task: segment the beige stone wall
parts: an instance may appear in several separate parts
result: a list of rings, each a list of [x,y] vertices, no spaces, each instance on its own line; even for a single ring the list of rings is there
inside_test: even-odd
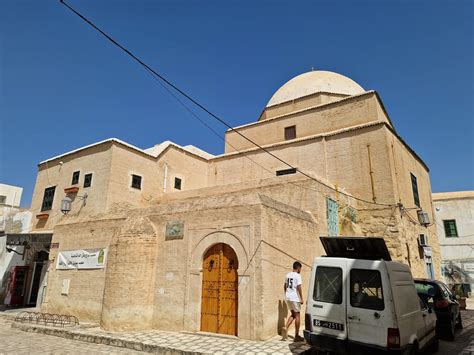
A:
[[[174,187],[174,177],[182,178],[182,191],[206,187],[208,175],[208,161],[171,145],[158,159],[137,151],[131,148],[115,142],[107,142],[68,155],[40,165],[33,195],[31,212],[33,213],[32,230],[53,230],[56,224],[65,223],[72,218],[84,220],[112,211],[129,207],[149,206],[152,200],[156,200],[165,193],[164,185],[165,181],[164,166],[167,165],[166,193],[178,192]],[[66,195],[64,188],[79,187],[79,193],[69,195],[73,200],[71,212],[65,217],[60,210],[61,201]],[[56,186],[54,201],[51,210],[41,212],[41,207],[45,189],[52,186]],[[132,174],[138,175],[142,177],[141,189],[131,188]],[[85,174],[93,173],[91,187],[83,188]],[[72,173],[80,170],[79,184],[72,185]],[[41,213],[47,213],[50,217],[46,220],[38,220],[35,216]],[[86,193],[88,195],[85,205],[79,197]]]
[[[115,145],[113,149],[113,155],[107,202],[108,208],[114,209],[117,204],[137,207],[142,206],[150,206],[152,200],[158,201],[165,194],[207,187],[207,174],[208,164],[207,160],[198,157],[178,148],[171,146],[156,159],[137,152],[130,148],[119,145]],[[132,174],[142,176],[142,183],[141,190],[131,187]],[[182,179],[181,190],[175,190],[174,185],[175,178]]]
[[[372,202],[387,204],[395,203],[393,192],[393,183],[389,161],[389,152],[386,143],[386,138],[384,125],[378,125],[327,137],[325,144],[326,148],[327,172],[326,178],[337,186],[344,188],[353,195]]]
[[[290,164],[315,177],[316,181],[299,174],[276,177],[275,171],[289,168],[284,163],[259,150],[232,132],[227,132],[225,140],[240,150],[251,149],[238,154],[226,143],[226,154],[207,161],[172,145],[156,159],[120,144],[111,142],[83,150],[40,166],[32,204],[34,215],[39,213],[45,187],[57,185],[53,207],[46,223],[35,223],[35,229],[54,229],[53,243],[59,243],[59,249],[52,249],[48,286],[44,311],[77,314],[81,320],[100,322],[106,330],[149,329],[200,331],[202,257],[208,248],[219,242],[229,244],[239,257],[239,336],[248,339],[264,339],[274,336],[284,322],[287,310],[283,300],[282,280],[295,258],[303,261],[303,293],[306,298],[310,266],[314,257],[324,254],[318,237],[328,234],[326,197],[338,202],[340,235],[383,236],[394,260],[409,264],[415,277],[426,277],[425,264],[416,239],[421,233],[429,235],[436,272],[439,278],[439,249],[435,227],[420,227],[414,208],[410,172],[417,176],[421,205],[434,222],[428,170],[391,130],[389,120],[375,93],[368,93],[357,97],[345,99],[338,95],[320,94],[268,108],[257,123],[238,128],[244,134],[262,145],[275,144],[267,149]],[[57,251],[105,247],[110,247],[106,270],[55,270]],[[64,217],[59,210],[59,204],[75,170],[81,170],[79,195],[88,192],[86,207],[77,198],[70,214]],[[184,221],[184,238],[176,240],[165,240],[166,224],[171,221]],[[284,128],[296,124],[297,138],[320,135],[309,139],[284,143]],[[60,293],[62,279],[71,279],[70,293],[66,297]],[[131,174],[142,176],[142,189],[138,190],[131,187]],[[94,173],[91,188],[83,189],[84,173]],[[296,110],[323,104],[336,99],[342,101],[292,114]],[[182,179],[182,191],[174,189],[175,177]],[[355,199],[347,194],[360,198],[389,206],[374,205]],[[394,205],[400,202],[409,210],[404,212]]]
[[[394,199],[393,178],[389,161],[390,153],[387,145],[384,124],[380,124],[338,134],[290,144],[268,149],[283,160],[311,175],[324,178],[332,185],[350,192],[355,196],[371,201],[389,204],[398,202]],[[211,160],[209,172],[209,186],[237,183],[244,181],[265,179],[275,175],[275,171],[289,168],[282,163],[264,152],[258,150],[241,154],[237,154]],[[369,150],[371,158],[369,163]]]
[[[441,273],[440,269],[441,263],[439,244],[434,218],[432,199],[432,194],[428,169],[413,155],[403,143],[387,129],[387,141],[392,154],[390,158],[394,183],[393,185],[395,192],[396,199],[400,201],[408,211],[405,212],[411,216],[411,220],[406,214],[401,218],[400,225],[400,239],[405,248],[403,256],[411,265],[413,273],[415,277],[427,277],[424,262],[418,248],[418,244],[417,239],[420,234],[427,234],[433,251],[433,259],[436,278],[441,278]],[[416,175],[421,209],[428,213],[432,225],[426,228],[417,223],[418,219],[413,195],[411,179],[411,173]]]
[[[71,271],[55,270],[55,257],[57,250],[53,249],[45,311],[68,312],[79,316],[81,320],[100,322],[104,328],[113,330],[136,329],[149,329],[199,331],[202,281],[202,258],[206,250],[214,244],[221,242],[228,244],[235,250],[239,260],[239,337],[247,339],[265,339],[275,335],[288,315],[283,299],[282,280],[296,258],[305,263],[303,271],[303,291],[306,298],[310,266],[314,257],[324,254],[318,236],[327,234],[326,211],[326,196],[339,202],[341,235],[369,235],[384,236],[394,259],[406,262],[399,237],[400,221],[392,218],[394,210],[384,209],[369,211],[352,199],[301,177],[287,176],[238,185],[187,191],[174,197],[169,195],[154,206],[126,211],[127,219],[103,220],[92,223],[73,222],[69,225],[56,226],[53,242],[61,242],[59,250],[101,247],[110,244],[106,271],[100,270],[83,270]],[[165,240],[166,223],[179,220],[185,223],[184,239]],[[71,280],[70,295],[60,295],[61,282],[66,277]],[[351,221],[345,214],[347,208],[352,208],[355,218]],[[417,268],[416,257],[412,256],[411,261]]]
[[[164,174],[165,170],[165,165],[167,166],[166,193],[171,193],[196,189],[207,187],[208,179],[207,172],[209,164],[207,160],[192,155],[187,152],[171,146],[160,158],[158,164],[158,169],[161,179],[160,191],[163,191]],[[176,190],[174,187],[175,178],[180,178],[182,182],[181,190]]]
[[[108,143],[86,149],[54,160],[43,164],[39,166],[35,187],[32,199],[31,210],[33,214],[32,225],[32,230],[52,230],[55,225],[67,219],[60,211],[61,201],[66,195],[63,189],[75,186],[79,187],[79,192],[75,195],[70,195],[73,199],[72,208],[68,216],[87,215],[91,215],[104,212],[106,208],[106,204],[108,193],[108,186],[110,179],[110,171],[112,155],[111,152],[112,143]],[[52,186],[56,186],[53,205],[51,210],[41,212],[41,208],[45,189]],[[91,186],[87,188],[83,187],[85,174],[93,173]],[[78,185],[72,185],[72,176],[74,171],[80,171],[80,178]],[[46,221],[36,219],[36,215],[41,213],[48,213],[49,217]],[[82,200],[77,195],[81,196],[86,193],[88,195],[85,207]]]
[[[101,248],[108,247],[113,237],[121,228],[124,219],[108,219],[60,225],[55,226],[52,243],[59,243],[59,247],[50,249],[47,288],[44,302],[41,307],[41,311],[45,312],[76,315],[82,322],[99,322],[101,316],[106,275],[108,272],[107,268],[103,269],[79,270],[56,270],[57,256],[59,251]],[[61,295],[62,282],[66,279],[70,280],[69,295]],[[108,268],[108,259],[105,264]]]
[[[260,235],[259,225],[260,209],[255,195],[243,198],[251,204],[242,206],[240,197],[234,202],[227,197],[219,198],[213,209],[203,208],[196,200],[193,204],[194,211],[178,212],[183,206],[169,206],[170,213],[150,216],[159,235],[158,239],[157,274],[154,293],[155,299],[155,305],[153,317],[153,328],[157,329],[178,331],[185,330],[194,332],[200,330],[201,295],[202,291],[202,263],[205,252],[213,245],[217,243],[224,243],[230,245],[237,254],[239,265],[239,282],[238,293],[239,299],[238,322],[238,333],[241,338],[253,339],[259,331],[254,325],[255,287],[254,272],[255,264],[249,264],[250,255]],[[183,239],[177,240],[165,240],[165,230],[167,222],[176,220],[183,221],[185,225],[185,231]],[[227,201],[227,207],[222,202]]]
[[[312,95],[311,95],[291,101],[276,105],[268,107],[266,107],[259,119],[259,121],[283,115],[288,113],[297,111],[308,108],[332,102],[337,101],[348,96],[348,95],[332,93],[317,93]]]
[[[278,319],[271,317],[267,320],[268,311],[278,315],[278,295],[266,278],[269,270],[264,268],[264,264],[273,258],[271,245],[286,249],[289,255],[304,255],[303,259],[312,259],[314,250],[304,248],[304,243],[293,243],[284,235],[293,232],[301,233],[300,240],[311,240],[317,244],[317,223],[310,214],[258,193],[256,188],[244,192],[194,197],[128,211],[128,219],[99,220],[92,222],[75,222],[71,219],[71,224],[56,226],[52,243],[60,242],[59,249],[52,249],[46,298],[42,311],[68,313],[78,316],[81,321],[100,322],[105,329],[121,330],[128,329],[150,329],[199,331],[202,281],[202,258],[207,249],[216,243],[224,242],[234,248],[239,260],[239,336],[246,339],[264,339],[273,335],[278,325]],[[109,246],[106,270],[55,270],[57,251],[96,248]],[[185,222],[184,239],[165,240],[166,223],[177,220]],[[288,198],[296,187],[281,185],[268,185],[267,191],[282,199]],[[61,295],[61,284],[64,279],[70,279],[70,295]],[[259,242],[265,232],[265,243]],[[275,226],[279,230],[278,235],[274,235]],[[268,217],[262,218],[262,210]]]
[[[308,214],[299,213],[290,209],[286,211],[266,206],[262,217],[262,239],[268,243],[262,243],[260,252],[261,262],[260,270],[263,293],[261,301],[262,339],[269,338],[281,332],[281,328],[284,324],[289,313],[285,301],[283,286],[286,274],[291,271],[293,262],[298,260],[303,263],[302,273],[303,285],[303,296],[305,301],[307,294],[311,268],[314,257],[324,255],[324,251],[319,239],[320,231],[320,225]],[[301,330],[304,326],[304,318],[303,316]]]
[[[160,176],[160,172],[157,166],[156,159],[119,144],[114,144],[112,151],[112,156],[110,178],[108,182],[107,207],[108,210],[118,203],[131,206],[147,206],[151,200],[159,194],[161,181]],[[141,189],[131,188],[132,178],[132,174],[142,176]]]
[[[105,284],[103,296],[103,308],[101,318],[101,325],[104,329],[119,330],[142,329],[149,329],[152,325],[153,305],[155,277],[158,272],[157,262],[158,244],[158,235],[147,217],[135,214],[125,220],[121,230],[116,233],[111,241],[107,266]]]
[[[377,103],[375,93],[369,93],[369,94],[344,100],[340,102],[336,102],[330,105],[310,109],[271,120],[264,120],[257,123],[239,127],[236,128],[240,133],[262,145],[266,145],[284,141],[284,128],[290,126],[296,125],[296,137],[298,138],[336,131],[337,130],[354,126],[379,120],[385,120],[385,117],[379,117],[376,108]],[[240,136],[236,132],[230,131],[226,131],[226,153],[238,150],[242,150],[255,147],[254,145]]]
[[[255,151],[211,160],[208,180],[210,186],[223,185],[243,182],[253,180],[259,180],[274,177],[277,170],[288,169],[288,166],[262,151]],[[309,173],[321,176],[319,173],[325,170],[324,163],[324,153],[323,148],[320,144],[321,138],[309,141],[301,142],[296,142],[288,146],[277,148],[270,148],[269,151],[296,167],[300,167]]]

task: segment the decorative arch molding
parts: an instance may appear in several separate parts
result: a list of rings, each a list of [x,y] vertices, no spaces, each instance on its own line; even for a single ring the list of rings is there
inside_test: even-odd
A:
[[[215,231],[208,234],[199,239],[193,250],[191,261],[191,268],[195,270],[202,270],[202,265],[203,257],[209,248],[216,244],[221,243],[229,245],[236,253],[239,263],[239,269],[244,270],[248,264],[248,254],[241,239],[231,232],[224,230],[218,230],[220,231]]]

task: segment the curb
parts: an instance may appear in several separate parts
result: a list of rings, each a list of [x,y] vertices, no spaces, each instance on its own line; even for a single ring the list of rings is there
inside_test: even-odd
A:
[[[12,322],[11,327],[27,332],[32,332],[47,335],[82,341],[86,342],[111,346],[152,353],[157,353],[167,355],[199,355],[206,354],[208,353],[196,352],[192,352],[150,344],[135,341],[116,338],[109,336],[85,334],[72,330],[60,328],[60,329],[16,322]]]
[[[17,313],[8,313],[0,312],[0,319],[5,319],[10,321],[14,321],[17,315]]]

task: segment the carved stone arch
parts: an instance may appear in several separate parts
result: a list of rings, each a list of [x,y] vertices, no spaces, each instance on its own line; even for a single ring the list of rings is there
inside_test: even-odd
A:
[[[193,249],[193,254],[191,260],[191,269],[198,270],[202,269],[202,264],[203,258],[207,251],[214,245],[219,243],[223,243],[228,245],[234,250],[239,261],[239,269],[243,270],[247,267],[248,263],[248,255],[241,240],[234,234],[228,231],[224,231],[215,231],[204,236],[200,239]]]
[[[220,230],[195,238],[196,242],[191,246],[191,250],[189,263],[189,275],[187,289],[187,299],[185,315],[185,329],[191,331],[199,331],[201,323],[201,304],[203,273],[203,263],[206,253],[214,246],[221,244],[225,244],[232,248],[235,253],[238,261],[238,336],[245,339],[252,339],[253,329],[251,322],[251,318],[253,307],[252,296],[253,284],[250,284],[250,275],[248,274],[249,252],[245,247],[246,243],[238,235],[226,230]]]

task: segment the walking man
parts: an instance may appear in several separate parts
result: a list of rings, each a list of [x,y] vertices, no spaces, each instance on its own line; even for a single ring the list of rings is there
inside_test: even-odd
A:
[[[302,283],[302,279],[300,274],[302,266],[301,262],[295,261],[293,264],[293,271],[288,273],[285,280],[284,287],[285,295],[289,310],[291,311],[291,315],[287,321],[286,327],[282,329],[282,340],[286,340],[287,336],[288,328],[295,319],[295,334],[294,341],[296,342],[305,340],[299,334],[301,305],[303,304],[302,288],[301,287]]]

